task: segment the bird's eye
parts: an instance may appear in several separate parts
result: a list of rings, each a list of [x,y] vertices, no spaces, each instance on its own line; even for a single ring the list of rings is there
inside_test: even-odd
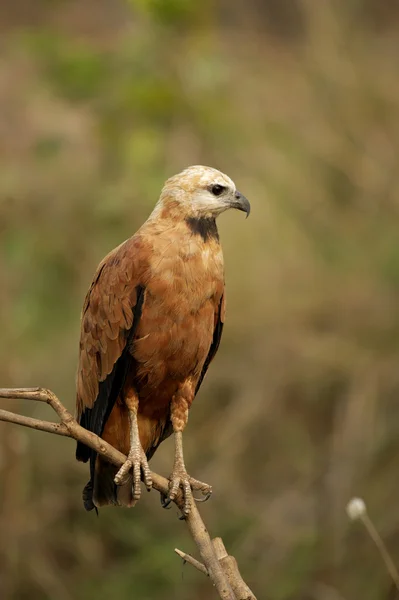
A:
[[[213,195],[218,196],[222,194],[225,190],[226,189],[224,186],[217,184],[216,184],[211,187],[211,191]]]

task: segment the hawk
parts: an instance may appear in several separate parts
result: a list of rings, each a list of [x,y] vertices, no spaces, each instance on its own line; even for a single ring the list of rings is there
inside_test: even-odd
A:
[[[166,181],[154,210],[136,234],[109,253],[100,264],[85,299],[82,313],[76,400],[77,417],[81,425],[98,435],[127,456],[127,460],[119,470],[81,442],[77,443],[76,458],[84,462],[90,461],[90,479],[83,492],[84,507],[88,510],[110,504],[132,506],[139,500],[141,476],[148,490],[152,484],[148,462],[160,444],[173,433],[175,440],[175,455],[167,504],[175,498],[181,486],[184,496],[184,513],[189,514],[193,501],[192,490],[210,491],[209,486],[189,476],[184,462],[182,434],[187,423],[189,410],[219,346],[225,315],[225,291],[223,257],[215,218],[227,209],[234,208],[249,214],[251,206],[229,177],[215,169],[203,166],[192,166]]]

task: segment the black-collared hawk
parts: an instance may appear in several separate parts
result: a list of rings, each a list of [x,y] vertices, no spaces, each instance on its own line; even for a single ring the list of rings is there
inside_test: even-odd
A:
[[[148,462],[162,441],[173,433],[175,437],[175,455],[168,501],[173,500],[181,486],[185,497],[184,513],[188,515],[193,501],[192,490],[199,489],[203,492],[210,487],[188,476],[183,457],[182,433],[187,423],[189,410],[220,344],[225,314],[225,290],[223,257],[215,218],[230,207],[249,213],[251,205],[226,175],[210,167],[192,166],[166,181],[159,200],[149,218],[133,236],[109,253],[100,264],[85,299],[82,314],[79,359],[77,378],[77,416],[82,426],[95,433],[126,455],[129,459],[119,470],[80,442],[77,446],[76,458],[84,462],[90,461],[90,479],[83,492],[84,505],[87,510],[109,504],[131,506],[139,499],[141,476],[148,490],[152,484]]]

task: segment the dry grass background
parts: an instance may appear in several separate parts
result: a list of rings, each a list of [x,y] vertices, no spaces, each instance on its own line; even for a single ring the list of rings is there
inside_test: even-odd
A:
[[[351,495],[363,495],[395,561],[399,562],[398,508],[399,438],[399,107],[399,11],[395,2],[358,1],[206,2],[135,0],[129,5],[111,0],[12,2],[4,0],[0,16],[0,385],[51,387],[71,408],[73,404],[79,318],[83,297],[98,262],[108,250],[133,233],[150,212],[165,178],[192,163],[211,164],[229,173],[254,207],[248,222],[235,213],[222,216],[219,223],[225,253],[228,293],[228,320],[221,349],[193,409],[186,437],[187,461],[192,474],[214,484],[215,496],[202,510],[213,533],[222,535],[258,597],[276,600],[380,600],[388,597],[389,581],[371,543],[360,528],[347,523],[344,507]],[[159,599],[213,598],[206,578],[181,565],[172,552],[174,546],[193,550],[175,513],[162,511],[156,494],[146,495],[134,510],[102,510],[98,519],[82,510],[81,491],[87,477],[86,469],[74,461],[74,447],[69,441],[2,425],[0,447],[0,597],[8,600]],[[153,460],[154,468],[167,475],[170,469],[173,448],[168,440]],[[20,404],[16,409],[44,417],[44,409]]]

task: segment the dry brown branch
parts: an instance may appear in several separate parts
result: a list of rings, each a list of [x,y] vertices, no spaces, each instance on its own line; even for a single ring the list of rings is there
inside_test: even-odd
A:
[[[212,541],[195,503],[190,514],[184,518],[192,537],[198,548],[203,564],[192,557],[180,551],[175,550],[182,558],[209,576],[219,595],[222,600],[257,600],[243,581],[234,557],[228,556],[220,537]],[[80,441],[94,450],[119,468],[125,461],[127,457],[96,435],[81,427],[72,415],[63,405],[52,391],[42,388],[18,388],[14,389],[0,388],[0,398],[33,400],[49,404],[60,418],[60,423],[56,423],[16,414],[9,411],[0,409],[0,421],[8,422],[47,432],[72,438]],[[168,480],[159,474],[152,472],[153,488],[166,495],[169,489]],[[181,510],[183,503],[183,498],[180,492],[174,501]]]

